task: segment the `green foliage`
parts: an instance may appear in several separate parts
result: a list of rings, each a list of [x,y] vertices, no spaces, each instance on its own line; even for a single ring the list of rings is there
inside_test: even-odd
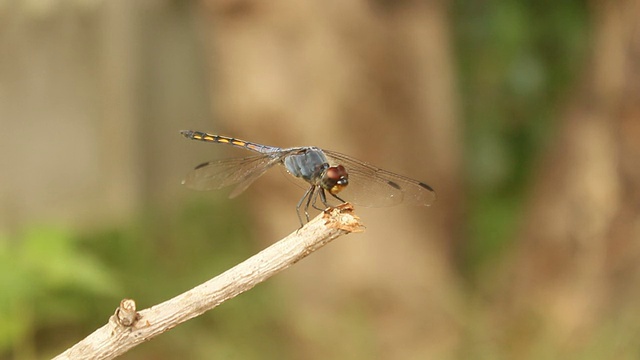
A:
[[[23,359],[39,358],[44,350],[49,356],[60,352],[105,323],[122,298],[134,298],[140,309],[162,302],[211,278],[255,253],[259,248],[251,242],[245,223],[246,215],[237,202],[221,204],[203,195],[203,200],[192,202],[175,212],[161,214],[150,211],[129,224],[119,227],[91,231],[84,234],[75,234],[55,228],[32,228],[17,239],[1,238],[0,244],[0,320],[0,353]],[[223,353],[233,358],[264,358],[265,352],[281,359],[285,354],[287,337],[276,330],[284,328],[284,309],[272,287],[260,286],[245,294],[212,312],[193,320],[164,335],[162,341],[150,342],[122,358],[179,358],[187,354],[197,354],[196,358],[209,358]],[[250,348],[244,345],[248,334],[257,337]],[[69,330],[61,334],[60,329]]]
[[[34,342],[38,329],[75,321],[92,316],[92,306],[84,300],[88,298],[112,296],[120,290],[114,279],[112,271],[91,254],[81,249],[78,239],[69,232],[58,228],[48,227],[34,227],[16,239],[0,238],[0,313],[0,353],[6,352],[15,344],[23,347],[19,352],[32,352],[34,349],[23,348]]]
[[[556,129],[553,120],[557,115],[557,107],[564,102],[563,96],[579,75],[585,61],[588,38],[586,1],[488,1],[474,2],[458,0],[454,3],[453,14],[460,84],[465,122],[465,143],[466,175],[469,198],[469,211],[468,248],[464,250],[463,266],[470,278],[485,264],[492,262],[513,236],[526,195],[529,182],[533,177],[536,159]]]

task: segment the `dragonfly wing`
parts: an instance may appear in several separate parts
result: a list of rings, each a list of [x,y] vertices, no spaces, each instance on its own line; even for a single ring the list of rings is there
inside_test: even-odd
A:
[[[243,192],[257,179],[261,176],[269,169],[276,164],[280,163],[280,158],[271,158],[271,161],[268,162],[257,167],[252,171],[247,174],[238,184],[229,195],[229,198],[235,198]]]
[[[333,163],[330,165],[344,165],[349,175],[349,185],[338,195],[346,200],[365,207],[381,207],[397,205],[401,203],[424,206],[430,205],[435,201],[436,195],[434,190],[428,185],[419,181],[381,169],[369,164],[360,161],[340,153],[324,150],[326,156]]]
[[[197,190],[210,190],[219,189],[236,184],[240,183],[238,187],[232,192],[231,196],[234,197],[238,195],[272,166],[280,162],[280,158],[267,155],[258,155],[250,157],[227,159],[204,163],[199,165],[187,175],[183,182],[188,187]]]

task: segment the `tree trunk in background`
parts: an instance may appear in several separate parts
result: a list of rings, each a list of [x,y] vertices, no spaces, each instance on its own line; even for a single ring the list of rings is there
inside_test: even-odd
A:
[[[340,241],[301,264],[283,277],[292,290],[289,311],[304,358],[345,358],[351,354],[367,354],[380,358],[441,358],[450,354],[457,341],[458,289],[455,288],[448,247],[455,242],[460,198],[460,137],[455,109],[456,103],[446,8],[439,2],[383,2],[213,1],[204,2],[211,15],[212,63],[212,81],[214,112],[223,125],[210,130],[245,139],[279,146],[314,145],[346,153],[388,169],[427,181],[438,191],[439,201],[431,208],[356,209],[367,227],[367,232]],[[277,173],[260,180],[243,197],[251,199],[260,239],[274,239],[298,227],[294,206],[303,191],[292,185]]]
[[[515,297],[513,327],[521,330],[510,333],[525,336],[514,340],[524,346],[514,348],[520,352],[542,337],[561,349],[571,351],[587,343],[594,343],[610,331],[612,322],[621,334],[627,329],[637,329],[637,320],[640,316],[637,305],[640,294],[640,94],[640,3],[636,1],[606,1],[594,3],[593,10],[595,24],[591,60],[587,66],[586,77],[582,87],[566,109],[560,134],[540,171],[518,251],[511,265],[515,267],[510,290]]]

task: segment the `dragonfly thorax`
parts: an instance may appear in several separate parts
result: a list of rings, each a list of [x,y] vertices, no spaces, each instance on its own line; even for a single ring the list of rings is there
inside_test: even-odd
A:
[[[283,163],[289,173],[295,176],[303,179],[314,186],[319,186],[333,194],[337,194],[348,185],[348,174],[343,165],[334,166],[330,166],[324,153],[321,149],[313,147],[307,147],[284,158]]]
[[[301,178],[314,185],[318,185],[324,175],[325,172],[329,167],[326,157],[322,151],[317,148],[310,147],[308,148],[303,148],[298,152],[290,155],[284,158],[283,163],[288,172],[294,176]]]

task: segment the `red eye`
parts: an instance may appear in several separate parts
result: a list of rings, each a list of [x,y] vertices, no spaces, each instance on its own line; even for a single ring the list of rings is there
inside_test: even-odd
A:
[[[337,167],[331,167],[327,170],[326,175],[329,179],[336,181],[337,181],[343,178],[348,178],[348,174],[346,170],[342,165],[338,165]]]

